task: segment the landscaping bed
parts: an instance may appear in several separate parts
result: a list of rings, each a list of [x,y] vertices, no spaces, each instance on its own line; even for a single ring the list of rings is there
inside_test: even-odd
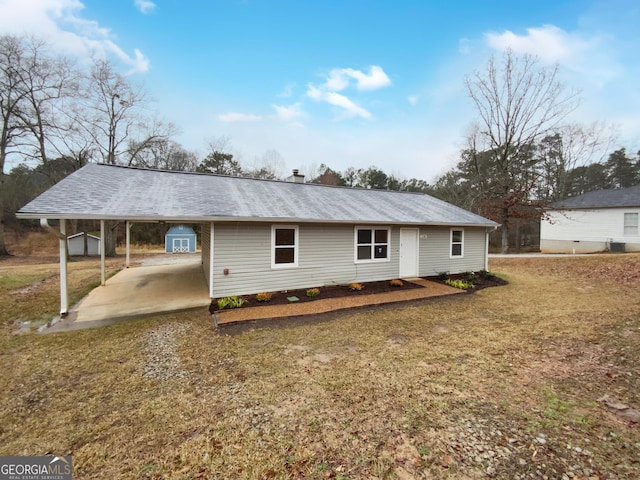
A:
[[[428,280],[444,284],[447,284],[447,280],[450,280],[454,282],[459,281],[473,284],[472,288],[467,289],[467,292],[471,293],[482,289],[490,287],[507,285],[508,281],[500,277],[489,272],[480,273],[466,272],[467,273],[447,275],[442,274],[434,277],[427,277]]]
[[[319,294],[315,296],[308,296],[307,291],[313,289],[302,289],[277,292],[269,292],[272,298],[268,301],[258,301],[255,295],[244,295],[240,297],[244,300],[242,307],[254,307],[272,305],[283,305],[293,303],[308,302],[320,299],[340,298],[344,297],[385,293],[392,291],[401,291],[415,289],[424,287],[415,283],[403,281],[401,286],[392,286],[389,280],[372,282],[361,283],[362,289],[351,289],[349,285],[335,285],[319,287]],[[212,313],[219,310],[217,299],[214,299],[210,307],[210,312]],[[296,297],[298,300],[289,300]]]
[[[404,280],[367,282],[362,284],[334,285],[310,289],[303,289],[264,293],[255,295],[245,295],[238,297],[227,297],[236,300],[241,299],[240,303],[242,308],[281,305],[309,302],[320,299],[330,299],[364,295],[369,295],[409,290],[425,287],[416,283]],[[488,272],[475,274],[471,271],[461,274],[432,276],[423,278],[428,281],[447,284],[447,280],[453,281],[456,287],[456,281],[474,285],[466,290],[470,293],[488,287],[504,285],[509,282]],[[210,314],[230,307],[220,308],[219,299],[214,299],[210,306]],[[269,296],[269,300],[259,301],[258,296]],[[307,293],[313,290],[317,290],[317,295]],[[353,285],[360,285],[362,289],[352,288]],[[237,304],[230,308],[239,308]]]

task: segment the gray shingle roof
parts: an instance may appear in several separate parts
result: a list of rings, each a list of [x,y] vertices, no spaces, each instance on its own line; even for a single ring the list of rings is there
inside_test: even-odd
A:
[[[193,222],[226,220],[245,221],[337,222],[356,223],[479,226],[496,226],[494,222],[445,202],[424,194],[332,187],[319,185],[189,173],[150,170],[99,164],[88,164],[64,179],[18,211],[18,218],[81,219],[176,221],[189,221]]]
[[[552,209],[576,209],[599,208],[630,207],[640,207],[640,185],[637,186],[618,189],[609,189],[590,192],[554,203]]]

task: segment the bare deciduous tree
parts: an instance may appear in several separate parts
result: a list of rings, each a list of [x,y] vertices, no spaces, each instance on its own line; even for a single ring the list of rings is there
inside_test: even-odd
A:
[[[71,98],[79,88],[79,75],[71,61],[65,57],[51,56],[47,50],[45,42],[34,37],[23,40],[25,55],[19,73],[24,91],[24,101],[19,113],[20,119],[29,135],[27,143],[33,147],[22,151],[25,156],[35,159],[46,165],[49,159],[49,147],[60,154],[57,140],[64,136],[63,123],[58,120],[65,100]]]
[[[286,163],[283,156],[276,149],[271,149],[264,152],[261,157],[255,159],[254,164],[254,168],[245,173],[252,178],[270,179],[270,180],[283,178],[284,176],[285,167]]]
[[[119,164],[119,159],[127,153],[129,141],[138,138],[138,134],[145,128],[142,111],[146,104],[146,97],[144,92],[141,88],[133,86],[125,77],[115,71],[110,61],[100,59],[95,61],[90,74],[87,95],[87,108],[81,113],[89,115],[83,123],[85,129],[91,136],[105,163],[112,164]]]
[[[602,160],[613,145],[616,137],[614,127],[601,122],[595,122],[588,125],[574,123],[559,127],[554,134],[545,136],[537,146],[537,154],[540,159],[540,175],[537,190],[537,197],[547,203],[564,199],[571,193],[570,178],[571,174],[576,168],[583,167]]]
[[[558,66],[542,67],[536,58],[530,55],[518,56],[508,49],[499,65],[493,57],[488,63],[485,70],[476,72],[466,79],[466,88],[479,116],[478,128],[471,134],[468,151],[472,155],[481,153],[489,156],[488,161],[493,178],[482,184],[483,213],[502,225],[502,252],[508,252],[509,222],[514,210],[522,207],[529,199],[529,194],[535,184],[534,171],[531,155],[535,142],[551,133],[579,105],[577,92],[568,91],[558,79]]]
[[[18,146],[20,137],[24,134],[24,127],[20,121],[20,107],[24,97],[24,92],[16,66],[20,64],[24,55],[24,51],[21,40],[14,36],[2,35],[0,39],[0,113],[1,117],[0,132],[0,192],[2,192],[5,181],[5,175],[4,170],[7,158]],[[4,208],[3,195],[0,195],[0,255],[8,255],[4,237]]]

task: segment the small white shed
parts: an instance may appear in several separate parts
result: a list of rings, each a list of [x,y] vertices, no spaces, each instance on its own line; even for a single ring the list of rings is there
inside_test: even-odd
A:
[[[80,232],[67,238],[68,250],[70,256],[96,256],[100,255],[100,246],[101,238],[84,232]],[[86,236],[86,242],[84,241]]]

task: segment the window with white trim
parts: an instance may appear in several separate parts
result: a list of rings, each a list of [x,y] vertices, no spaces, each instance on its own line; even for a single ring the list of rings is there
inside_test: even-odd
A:
[[[639,215],[638,213],[624,213],[624,236],[639,236],[639,223],[638,219]]]
[[[359,227],[355,227],[355,259],[356,263],[365,262],[389,261],[389,252],[390,228]]]
[[[450,238],[450,258],[463,257],[464,255],[464,229],[451,229]]]
[[[273,225],[271,235],[271,247],[272,268],[290,268],[298,266],[298,247],[299,243],[298,226],[278,225]]]

